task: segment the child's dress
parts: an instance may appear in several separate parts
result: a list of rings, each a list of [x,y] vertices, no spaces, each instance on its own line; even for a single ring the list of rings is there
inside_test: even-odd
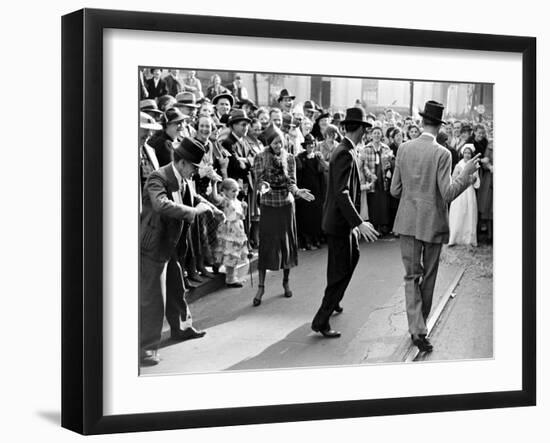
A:
[[[247,245],[248,240],[245,232],[244,225],[245,213],[241,203],[238,199],[230,200],[224,196],[220,206],[226,216],[226,220],[218,226],[217,233],[217,244],[214,252],[216,263],[229,267],[234,268],[247,261],[248,250]]]

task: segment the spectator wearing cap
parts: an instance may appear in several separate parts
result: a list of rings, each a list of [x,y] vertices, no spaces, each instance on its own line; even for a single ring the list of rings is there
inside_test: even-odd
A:
[[[202,85],[200,80],[196,76],[196,72],[195,70],[188,71],[183,83],[183,90],[189,92],[190,92],[194,95],[196,100],[201,99],[204,95],[202,89]]]
[[[140,111],[145,113],[153,117],[157,121],[162,121],[164,113],[158,109],[157,102],[152,99],[145,99],[140,101]]]
[[[173,107],[177,102],[175,98],[176,97],[174,97],[170,95],[163,95],[157,99],[157,103],[158,107],[159,110],[164,113],[167,110]]]
[[[235,100],[239,102],[248,99],[248,93],[246,88],[244,87],[243,82],[241,75],[236,74],[233,81],[228,89],[235,99]]]
[[[228,93],[223,93],[216,96],[212,99],[212,103],[215,108],[213,116],[215,123],[221,123],[222,117],[227,115],[228,116],[230,112],[234,105],[235,101],[232,95]]]
[[[149,140],[149,144],[155,151],[158,160],[161,167],[171,162],[172,158],[172,154],[174,147],[178,142],[178,134],[184,129],[186,120],[189,118],[185,115],[177,108],[170,108],[165,113],[165,120],[163,124],[164,130],[157,133]]]
[[[303,105],[303,108],[304,116],[308,118],[313,122],[318,114],[318,111],[315,102],[312,100],[306,100]]]
[[[146,80],[145,84],[148,92],[148,98],[155,99],[163,95],[168,94],[167,87],[165,81],[161,77],[161,69],[156,67],[149,70],[152,75],[152,77]]]
[[[480,180],[477,170],[472,176],[471,184],[456,199],[451,202],[449,210],[449,246],[458,245],[464,245],[477,246],[477,233],[478,213],[476,193],[475,189],[480,188]],[[463,157],[458,163],[452,174],[453,179],[456,179],[461,173],[467,161],[472,158],[476,150],[474,144],[468,143],[461,147],[461,156]]]
[[[292,110],[296,96],[291,94],[287,89],[282,89],[280,92],[279,96],[277,99],[277,101],[281,110],[285,113],[292,113]]]
[[[147,179],[151,173],[159,168],[159,163],[153,148],[147,144],[148,141],[154,133],[154,131],[162,130],[162,126],[150,115],[142,111],[140,114],[139,139],[140,167],[140,185],[141,183],[140,191],[143,191],[143,188]]]
[[[214,74],[211,78],[211,83],[208,87],[206,91],[205,96],[211,100],[215,97],[221,94],[230,94],[230,91],[221,84],[221,78],[218,74]]]
[[[186,302],[182,270],[179,261],[181,254],[177,249],[180,239],[185,237],[188,227],[198,214],[210,212],[223,219],[224,217],[217,208],[203,198],[195,194],[188,181],[197,170],[204,153],[201,145],[186,137],[173,152],[173,161],[153,172],[149,177],[145,185],[143,199],[143,208],[140,218],[140,283],[139,287],[140,309],[140,366],[149,366],[158,364],[160,360],[158,352],[165,312],[171,332],[171,339],[179,341],[203,337],[205,333],[194,328],[189,308]]]
[[[176,97],[176,104],[173,106],[176,107],[185,115],[189,117],[184,128],[182,132],[182,137],[194,137],[196,132],[194,127],[192,125],[194,124],[197,113],[200,106],[196,103],[196,99],[194,94],[190,92],[180,92]]]
[[[281,130],[276,127],[272,127],[266,138],[267,145],[265,149],[255,157],[254,164],[255,189],[259,189],[260,195],[259,247],[258,256],[258,275],[259,281],[257,293],[252,304],[257,307],[261,304],[265,289],[265,278],[267,269],[275,271],[283,268],[283,288],[285,297],[292,297],[289,282],[290,269],[297,265],[297,257],[298,253],[294,197],[302,198],[311,202],[315,197],[307,190],[298,188],[296,184],[295,159],[284,147],[285,137]]]
[[[296,164],[297,186],[308,190],[316,198],[312,201],[308,201],[301,199],[296,199],[296,215],[299,244],[307,250],[316,249],[320,247],[321,237],[321,225],[324,196],[324,173],[325,169],[322,160],[322,155],[316,148],[317,142],[311,134],[308,134],[302,144],[302,152],[296,156]]]
[[[245,99],[240,99],[237,103],[236,107],[245,111],[249,116],[253,116],[254,114],[258,109],[258,108],[253,100],[247,98]]]
[[[164,78],[166,85],[167,89],[167,93],[175,98],[182,90],[182,85],[179,79],[178,80],[179,70],[177,69],[169,69],[167,74]]]
[[[251,167],[245,151],[246,147],[244,143],[244,138],[247,134],[251,120],[243,110],[236,109],[232,110],[227,123],[230,133],[224,139],[219,141],[221,145],[229,154],[227,168],[226,172],[222,171],[223,178],[233,178],[238,182],[243,190],[244,194],[241,193],[241,197],[246,194],[250,185],[251,185],[249,175]]]

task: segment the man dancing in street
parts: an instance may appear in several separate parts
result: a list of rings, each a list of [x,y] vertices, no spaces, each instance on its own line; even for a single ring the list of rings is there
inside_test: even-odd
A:
[[[356,146],[361,140],[367,129],[371,124],[367,122],[364,110],[360,108],[351,108],[346,111],[345,119],[341,122],[345,131],[345,137],[340,145],[335,148],[330,158],[327,193],[323,212],[322,229],[327,234],[328,252],[327,275],[327,284],[321,305],[312,322],[311,327],[315,332],[319,332],[326,338],[337,338],[341,336],[341,332],[330,329],[329,319],[333,312],[342,312],[341,302],[359,259],[359,235],[363,236],[367,241],[374,241],[379,234],[369,222],[363,221],[359,213],[360,201],[360,178],[357,160]]]
[[[442,245],[449,241],[448,205],[473,182],[473,174],[478,169],[479,154],[467,162],[461,174],[452,181],[451,176],[451,153],[436,142],[436,137],[442,124],[443,105],[435,101],[428,101],[420,114],[423,118],[424,132],[417,138],[401,145],[398,150],[395,168],[390,191],[392,195],[400,200],[393,231],[399,234],[402,259],[405,269],[405,290],[406,306],[409,330],[413,342],[422,352],[431,352],[434,348],[427,337],[426,321],[430,312]]]

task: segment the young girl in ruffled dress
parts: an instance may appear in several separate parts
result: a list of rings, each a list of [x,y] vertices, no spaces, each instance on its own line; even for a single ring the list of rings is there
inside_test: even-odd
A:
[[[247,245],[248,241],[244,227],[244,221],[246,213],[246,203],[240,201],[236,198],[239,192],[239,185],[234,179],[228,178],[221,182],[221,195],[217,196],[217,201],[218,205],[224,212],[226,220],[218,226],[217,233],[217,244],[214,252],[214,256],[217,264],[225,266],[226,272],[226,286],[237,288],[244,286],[236,274],[236,268],[247,261],[248,253],[248,249]]]

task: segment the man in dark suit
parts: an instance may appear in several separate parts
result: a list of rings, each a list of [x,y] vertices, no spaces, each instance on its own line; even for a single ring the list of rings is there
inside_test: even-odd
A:
[[[155,99],[168,93],[168,91],[165,80],[161,79],[161,68],[151,68],[150,73],[151,71],[152,77],[146,81],[146,86],[148,93],[148,98]]]
[[[430,312],[442,245],[449,240],[448,205],[473,182],[473,174],[478,168],[479,154],[467,162],[461,174],[452,182],[451,177],[451,153],[437,142],[436,138],[442,125],[443,105],[434,101],[428,101],[420,114],[423,118],[424,132],[417,138],[401,145],[398,150],[395,168],[390,191],[393,196],[400,199],[393,230],[400,235],[401,253],[405,271],[405,294],[408,323],[412,341],[421,351],[429,352],[434,348],[427,337],[426,321]]]
[[[322,229],[327,234],[328,252],[327,275],[327,284],[321,306],[313,319],[311,327],[316,332],[320,332],[325,338],[336,338],[341,336],[340,332],[331,329],[329,319],[333,312],[342,312],[341,302],[359,259],[359,234],[369,241],[376,240],[378,233],[369,222],[363,221],[359,213],[360,199],[360,179],[357,161],[356,144],[361,140],[367,129],[371,124],[366,121],[365,113],[362,108],[351,108],[346,111],[346,117],[342,122],[345,132],[345,137],[333,152],[330,160],[327,193],[323,212]]]
[[[220,141],[221,146],[229,153],[229,161],[227,167],[227,177],[242,181],[242,184],[250,185],[250,175],[251,165],[248,160],[246,155],[244,142],[243,138],[247,135],[251,120],[248,117],[245,111],[239,109],[235,109],[231,111],[227,124],[231,131],[225,138]]]
[[[171,338],[179,341],[203,337],[206,333],[193,328],[190,314],[185,298],[182,269],[178,261],[178,253],[177,249],[180,238],[185,238],[187,229],[197,215],[209,212],[223,219],[223,213],[202,197],[195,194],[189,180],[197,170],[205,151],[200,144],[188,138],[184,138],[179,146],[173,150],[173,161],[151,173],[145,185],[143,195],[143,208],[140,219],[140,284],[139,288],[140,304],[140,365],[145,366],[159,364],[158,348],[161,337],[162,327],[165,310],[163,293],[166,288],[166,317],[171,329]]]

